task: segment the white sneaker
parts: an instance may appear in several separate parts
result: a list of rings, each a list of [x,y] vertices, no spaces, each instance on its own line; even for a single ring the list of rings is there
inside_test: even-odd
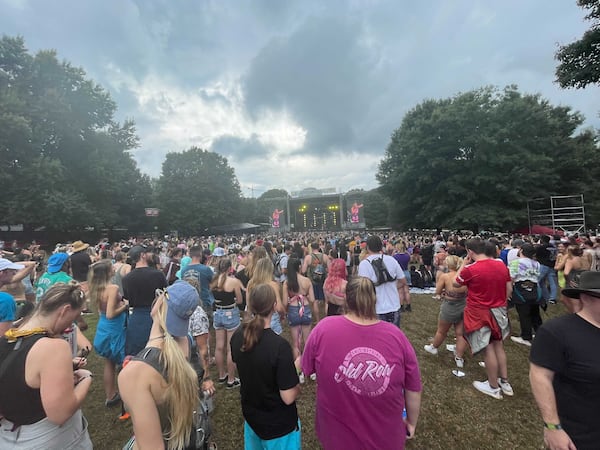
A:
[[[438,353],[438,349],[431,344],[429,344],[424,346],[425,351],[433,355],[437,355]]]
[[[450,352],[455,352],[456,350],[456,345],[454,344],[446,344],[446,350]]]
[[[531,347],[531,341],[526,340],[519,336],[511,336],[511,340],[516,343],[521,344],[526,346]]]
[[[500,387],[496,388],[493,388],[490,386],[488,381],[480,382],[482,381],[474,381],[473,386],[479,391],[483,393],[496,399],[503,399],[502,393],[502,389]]]
[[[478,364],[480,367],[485,368],[486,366],[484,361],[480,361]]]
[[[316,373],[314,373],[310,375],[310,379],[313,381],[316,381],[317,377]]]
[[[512,387],[508,381],[507,382],[503,382],[501,378],[498,378],[499,387],[500,387],[504,395],[511,396],[515,395]]]
[[[464,359],[456,356],[455,355],[454,359],[457,367],[461,369],[464,367]]]
[[[304,384],[305,382],[305,377],[303,373],[301,373],[298,375],[300,384]]]

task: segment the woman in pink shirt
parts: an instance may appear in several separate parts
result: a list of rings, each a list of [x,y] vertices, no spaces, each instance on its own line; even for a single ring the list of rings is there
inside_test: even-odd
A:
[[[324,449],[403,449],[405,440],[414,436],[421,404],[421,385],[419,368],[414,349],[402,331],[392,324],[379,320],[375,310],[375,287],[369,278],[358,277],[348,282],[346,289],[346,313],[341,316],[326,317],[313,329],[306,344],[302,360],[302,372],[317,375],[316,433]],[[403,418],[404,408],[407,414]]]

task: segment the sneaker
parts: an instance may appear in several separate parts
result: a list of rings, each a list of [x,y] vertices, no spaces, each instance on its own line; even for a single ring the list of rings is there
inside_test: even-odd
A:
[[[405,306],[403,305],[401,305],[400,310],[400,312],[405,312]]]
[[[299,373],[301,374],[298,374],[299,379],[299,383],[302,384],[306,383],[305,382],[305,377],[303,373]]]
[[[526,346],[531,347],[531,341],[523,339],[522,337],[518,336],[511,336],[511,340],[516,343],[521,344]]]
[[[437,355],[438,353],[438,349],[431,344],[429,344],[424,346],[425,351],[433,355]]]
[[[557,303],[556,299],[549,299],[547,303],[551,304],[555,304]]]
[[[488,381],[480,382],[482,381],[473,381],[473,385],[476,389],[482,393],[492,397],[496,399],[503,399],[502,393],[502,389],[500,387],[494,388],[490,386]]]
[[[228,380],[228,376],[227,373],[224,377],[220,378],[218,378],[218,383],[221,384],[225,384]]]
[[[456,345],[454,344],[446,344],[446,350],[450,352],[455,352],[456,350]]]
[[[405,312],[412,312],[412,309],[411,304],[409,304],[405,306],[404,309]]]
[[[231,389],[238,388],[241,384],[239,378],[234,378],[233,382],[229,383],[228,381],[226,387],[227,389]]]
[[[504,382],[503,382],[501,378],[498,378],[499,387],[500,387],[504,395],[511,396],[515,395],[512,387],[508,381]]]
[[[312,381],[316,381],[317,378],[316,373],[314,373],[310,375],[310,378]]]
[[[111,407],[116,406],[121,400],[120,394],[117,391],[113,397],[113,398],[105,400],[105,406],[110,408]]]
[[[479,363],[478,361],[478,365],[483,368],[487,367],[486,366],[484,361],[480,361]]]
[[[455,355],[454,359],[457,367],[459,368],[463,368],[464,366],[464,359],[456,356]]]

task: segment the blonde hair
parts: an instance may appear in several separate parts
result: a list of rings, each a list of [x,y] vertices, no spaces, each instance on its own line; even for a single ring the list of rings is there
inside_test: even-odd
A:
[[[376,319],[377,316],[375,308],[376,300],[376,294],[373,282],[368,278],[359,276],[354,278],[346,284],[346,303],[348,312],[352,312],[359,317],[369,319]]]
[[[247,290],[253,289],[255,285],[266,283],[268,284],[269,282],[274,280],[274,266],[270,259],[266,258],[260,258],[254,266],[253,272],[251,277],[248,283]]]
[[[98,311],[106,288],[110,283],[112,275],[112,261],[105,259],[90,265],[87,278],[89,287],[88,298]]]
[[[248,263],[246,269],[247,273],[250,278],[253,276],[254,269],[259,260],[268,257],[267,253],[265,248],[261,246],[256,246],[252,251],[249,256]]]
[[[80,284],[73,281],[69,283],[58,283],[52,286],[42,297],[36,307],[35,312],[42,316],[47,316],[66,304],[70,305],[72,309],[81,309],[85,304],[85,295],[82,290]]]
[[[158,309],[157,318],[159,326],[165,337],[160,357],[160,361],[167,376],[167,386],[165,394],[165,402],[167,407],[169,424],[163,432],[163,437],[167,441],[167,450],[176,450],[184,448],[189,444],[190,432],[192,428],[194,411],[197,407],[198,391],[198,381],[196,373],[185,357],[175,338],[168,333],[166,325],[166,318],[168,307],[167,297],[162,293],[162,302]]]
[[[455,255],[450,255],[445,258],[445,263],[448,268],[448,270],[452,271],[456,271],[461,266],[463,259]]]

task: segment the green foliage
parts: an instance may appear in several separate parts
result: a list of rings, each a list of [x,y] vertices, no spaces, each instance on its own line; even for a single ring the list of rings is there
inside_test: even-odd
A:
[[[365,192],[363,198],[365,221],[368,227],[377,227],[388,226],[390,225],[389,216],[389,206],[388,201],[378,188]]]
[[[405,227],[490,228],[509,229],[526,221],[526,203],[528,199],[558,195],[579,194],[587,183],[589,191],[597,191],[597,181],[580,170],[583,165],[598,159],[594,133],[589,130],[575,137],[575,131],[583,122],[583,117],[566,107],[554,107],[538,95],[522,95],[513,85],[501,91],[490,87],[456,95],[450,99],[426,100],[407,113],[398,129],[394,131],[384,159],[380,164],[377,177],[391,203],[393,221]],[[594,203],[598,196],[592,192],[592,198],[586,197],[586,202]]]
[[[129,120],[122,125],[112,120],[117,106],[104,89],[87,78],[85,72],[67,62],[59,62],[55,51],[41,51],[32,56],[27,50],[23,39],[3,36],[0,42],[0,175],[3,181],[3,196],[6,200],[2,223],[24,223],[30,226],[44,226],[49,229],[67,230],[93,226],[135,225],[138,213],[143,206],[139,201],[151,195],[148,179],[142,176],[127,151],[137,146],[134,123]]]
[[[583,8],[589,11],[586,19],[591,20],[592,24],[591,28],[585,32],[582,38],[570,44],[560,47],[555,56],[559,63],[556,69],[556,73],[557,81],[562,88],[583,88],[589,84],[597,84],[600,80],[600,0],[578,0],[578,5]]]
[[[164,229],[177,230],[181,233],[194,234],[203,234],[208,227],[231,223],[239,220],[240,196],[240,187],[233,169],[229,166],[226,158],[218,154],[194,147],[181,153],[169,153],[162,165],[162,173],[157,186],[157,196],[158,204],[161,210],[160,223]]]

